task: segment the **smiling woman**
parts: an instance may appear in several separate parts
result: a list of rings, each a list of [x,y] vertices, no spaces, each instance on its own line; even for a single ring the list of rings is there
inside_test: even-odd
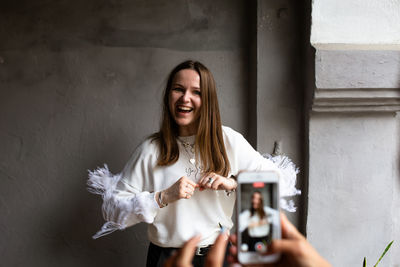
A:
[[[140,222],[148,223],[148,235],[150,242],[147,258],[147,266],[160,266],[170,255],[174,249],[181,247],[190,238],[200,233],[201,237],[193,261],[194,266],[202,266],[207,252],[222,229],[231,229],[233,225],[231,218],[235,201],[235,191],[237,184],[234,178],[240,171],[247,170],[280,170],[272,161],[263,157],[238,133],[230,128],[221,125],[215,82],[211,73],[201,62],[185,61],[174,68],[168,78],[163,97],[163,111],[160,130],[152,135],[137,148],[121,174],[112,177],[107,168],[102,168],[90,173],[89,184],[91,191],[103,195],[103,213],[106,223],[94,237],[99,237],[118,229],[124,229]]]
[[[179,136],[188,136],[196,134],[198,126],[198,121],[200,113],[201,101],[200,78],[199,74],[195,71],[190,69],[182,69],[175,75],[169,97],[169,108],[172,116],[179,128]]]

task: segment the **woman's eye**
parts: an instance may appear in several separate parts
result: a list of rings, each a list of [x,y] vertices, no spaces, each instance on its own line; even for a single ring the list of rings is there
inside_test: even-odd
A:
[[[179,87],[176,87],[172,89],[175,91],[182,92],[184,91],[184,89]]]
[[[199,95],[201,95],[201,92],[197,90],[194,92],[194,94]]]

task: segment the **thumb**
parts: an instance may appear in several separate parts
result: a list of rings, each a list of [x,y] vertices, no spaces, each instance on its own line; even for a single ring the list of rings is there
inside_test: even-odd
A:
[[[200,235],[198,235],[188,240],[180,250],[176,258],[175,265],[178,266],[192,266],[192,261],[195,251],[197,245],[200,240]]]
[[[208,267],[220,267],[223,265],[228,239],[228,235],[225,233],[221,233],[218,237],[215,242],[213,247],[208,253],[205,266]]]
[[[282,253],[291,255],[295,252],[293,251],[296,246],[294,246],[294,242],[298,242],[297,241],[289,240],[273,240],[270,246],[269,247],[269,253]]]
[[[291,240],[302,239],[304,238],[298,231],[294,225],[290,222],[284,213],[281,213],[281,220],[282,234],[282,238]]]

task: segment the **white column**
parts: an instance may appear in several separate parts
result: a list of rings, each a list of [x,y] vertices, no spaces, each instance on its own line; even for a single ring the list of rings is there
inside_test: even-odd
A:
[[[311,42],[316,49],[315,66],[316,85],[309,121],[309,191],[307,229],[307,234],[310,241],[334,266],[360,266],[365,255],[369,266],[373,266],[387,244],[395,238],[395,243],[379,266],[400,266],[400,178],[399,171],[400,165],[399,148],[400,144],[399,117],[397,113],[400,109],[400,28],[400,1],[384,0],[314,0],[312,15],[312,31]]]

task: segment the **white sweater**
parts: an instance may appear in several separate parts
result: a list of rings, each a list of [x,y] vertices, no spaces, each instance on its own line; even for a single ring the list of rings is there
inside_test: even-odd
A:
[[[103,214],[107,222],[103,227],[94,237],[94,239],[117,229],[122,229],[140,222],[148,222],[148,237],[151,242],[162,247],[180,247],[190,238],[197,234],[202,236],[199,246],[213,244],[220,231],[220,225],[228,229],[232,229],[233,223],[231,218],[235,202],[235,193],[228,196],[224,190],[217,191],[209,190],[199,191],[198,188],[190,199],[181,199],[163,208],[159,208],[154,198],[155,192],[166,189],[176,182],[180,177],[185,176],[197,182],[201,175],[189,160],[189,155],[181,143],[179,141],[179,158],[177,162],[169,166],[157,167],[158,148],[157,144],[149,139],[141,144],[135,151],[120,176],[114,177],[115,187],[111,181],[108,185],[100,181],[101,177],[109,175],[108,169],[99,169],[95,172],[91,172],[88,184],[93,188],[91,192],[102,194],[104,199],[103,208]],[[265,170],[275,170],[279,172],[278,166],[270,160],[265,158],[252,148],[242,135],[228,127],[222,127],[225,146],[231,169],[229,175],[237,175],[239,171],[246,170],[252,171]],[[194,143],[195,136],[181,138],[190,143]]]

